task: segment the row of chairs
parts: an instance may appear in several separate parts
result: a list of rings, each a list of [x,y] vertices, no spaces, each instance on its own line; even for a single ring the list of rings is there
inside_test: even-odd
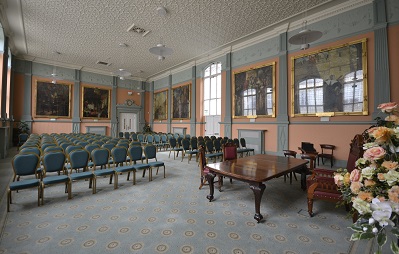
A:
[[[38,205],[43,204],[44,190],[45,186],[50,184],[65,183],[68,199],[72,198],[72,181],[86,179],[90,179],[89,188],[93,188],[93,194],[96,193],[96,177],[110,175],[110,185],[114,176],[114,189],[118,188],[118,175],[122,173],[128,173],[127,180],[129,180],[130,171],[133,173],[133,185],[136,179],[135,174],[137,170],[143,170],[143,178],[145,175],[145,171],[149,169],[149,180],[152,181],[152,169],[156,167],[158,175],[159,167],[163,166],[165,178],[165,166],[163,162],[157,161],[156,154],[157,148],[151,144],[144,147],[140,146],[131,146],[127,149],[121,146],[114,146],[111,151],[104,147],[97,147],[90,152],[84,148],[80,147],[67,152],[68,146],[65,151],[44,151],[48,148],[45,148],[43,153],[37,153],[23,149],[12,159],[12,165],[14,172],[13,182],[9,184],[7,199],[7,209],[9,212],[9,207],[12,201],[11,196],[11,192],[27,188],[38,187]],[[20,180],[20,176],[34,176],[33,178]],[[44,140],[36,140],[41,143]],[[145,158],[146,163],[142,163]],[[141,163],[135,163],[140,160]],[[109,164],[113,164],[112,168]],[[29,148],[34,149],[34,147]]]

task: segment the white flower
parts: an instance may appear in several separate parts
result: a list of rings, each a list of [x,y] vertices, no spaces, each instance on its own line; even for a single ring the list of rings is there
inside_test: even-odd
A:
[[[356,166],[362,165],[366,165],[364,164],[368,161],[367,160],[363,158],[359,158],[356,162]]]
[[[399,181],[399,172],[398,172],[394,170],[389,170],[388,173],[384,174],[383,173],[386,182],[387,182],[389,186],[391,186],[395,185],[395,183]]]
[[[372,179],[374,175],[375,171],[375,169],[370,167],[365,167],[367,168],[362,169],[361,174],[364,178],[368,179]]]
[[[361,215],[365,214],[370,213],[372,212],[370,208],[370,203],[359,198],[355,198],[353,201],[353,206],[359,213]]]
[[[369,219],[369,224],[371,225],[375,223],[375,220],[372,218]]]
[[[372,230],[373,233],[376,234],[378,233],[378,229],[374,227]]]
[[[391,203],[391,207],[393,211],[393,212],[398,213],[399,213],[399,203],[389,202]]]
[[[376,143],[374,142],[371,142],[363,144],[363,148],[366,150],[372,147],[376,147],[380,146]]]
[[[392,225],[393,226],[394,224],[390,219],[392,212],[391,202],[387,201],[380,202],[382,201],[378,200],[380,199],[374,198],[370,206],[372,211],[372,217],[378,222],[380,226],[384,227],[388,225]]]

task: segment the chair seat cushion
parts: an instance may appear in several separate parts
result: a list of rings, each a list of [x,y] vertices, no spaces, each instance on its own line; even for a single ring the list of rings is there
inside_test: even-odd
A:
[[[28,179],[26,180],[18,181],[10,183],[9,187],[11,191],[12,190],[17,190],[22,189],[35,187],[40,185],[40,183],[39,179]]]
[[[216,153],[211,153],[205,154],[205,157],[208,158],[218,157],[223,155],[223,153],[222,152],[218,152]]]
[[[68,181],[69,179],[70,178],[66,175],[57,175],[55,176],[50,176],[43,178],[42,182],[44,183],[42,184],[54,184]]]
[[[147,164],[151,167],[155,167],[164,166],[164,162],[158,161],[154,162],[150,162]]]
[[[71,180],[76,180],[83,179],[92,178],[94,176],[92,172],[80,172],[78,173],[74,173],[70,175]]]
[[[176,151],[183,151],[183,148],[174,148],[171,150]]]
[[[125,166],[120,166],[115,168],[114,170],[117,172],[127,172],[132,171],[137,169],[132,166],[134,165],[127,165]]]
[[[185,153],[190,154],[197,154],[198,152],[198,150],[188,150],[190,151],[186,151]]]
[[[96,176],[101,176],[114,174],[115,171],[112,169],[99,169],[101,170],[95,170],[94,173]]]

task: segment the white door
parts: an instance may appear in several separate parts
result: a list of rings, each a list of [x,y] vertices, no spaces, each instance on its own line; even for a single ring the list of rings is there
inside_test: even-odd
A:
[[[213,136],[211,135],[218,137],[220,136],[220,124],[219,124],[221,117],[220,115],[215,115],[211,116],[206,116],[205,135],[206,136]]]
[[[137,114],[133,113],[120,113],[119,118],[119,132],[137,132]]]

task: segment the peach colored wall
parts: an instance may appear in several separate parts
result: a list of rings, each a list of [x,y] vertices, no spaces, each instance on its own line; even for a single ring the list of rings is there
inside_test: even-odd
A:
[[[153,125],[152,127],[151,125],[152,130],[155,132],[160,132],[165,133],[169,132],[167,130],[167,126],[168,126],[166,122],[166,120],[161,121],[166,123],[159,123],[159,121],[157,121],[158,123]]]
[[[317,117],[288,117],[291,123],[289,127],[289,136],[288,138],[289,148],[297,151],[302,141],[314,143],[315,149],[320,150],[319,144],[324,143],[332,144],[336,146],[336,150],[333,155],[339,160],[347,160],[347,156],[349,151],[349,144],[354,135],[361,133],[371,124],[345,125],[311,124],[307,125],[302,122],[317,122],[321,119]],[[325,48],[337,46],[346,43],[362,39],[367,38],[367,51],[368,55],[367,62],[367,70],[369,115],[363,116],[338,116],[330,117],[330,122],[372,122],[371,110],[373,109],[374,101],[374,86],[373,82],[374,78],[374,40],[373,33],[367,33],[346,39],[327,44],[317,47],[312,47],[306,51],[310,52],[317,51]],[[289,55],[288,70],[291,70],[291,57],[305,53],[307,52],[300,51]],[[288,108],[289,116],[291,113],[291,89],[288,89]],[[289,73],[288,78],[289,87],[291,87],[291,73]],[[301,122],[301,124],[294,124],[297,122]]]
[[[135,92],[130,89],[124,88],[117,88],[116,91],[117,95],[116,96],[116,103],[119,104],[123,104],[129,99],[134,101],[134,105],[135,104],[139,106],[141,105],[140,93]],[[128,92],[132,92],[132,95],[128,95]]]
[[[71,133],[72,131],[72,123],[70,122],[59,122],[55,121],[55,122],[48,123],[50,122],[33,122],[31,132],[34,133],[38,134],[47,133]]]
[[[388,28],[388,35],[389,57],[390,74],[391,96],[391,101],[398,102],[399,104],[399,70],[398,72],[399,66],[399,25],[397,25]]]
[[[109,122],[88,122],[87,120],[83,122],[82,122],[80,126],[81,133],[86,133],[86,126],[106,126],[106,135],[109,136],[111,135],[111,126]]]
[[[196,117],[195,122],[197,123],[196,126],[196,136],[203,136],[205,132],[205,127],[203,113],[203,105],[202,100],[204,91],[203,90],[203,79],[201,78],[197,78],[196,81],[196,92],[197,98],[196,103],[197,101],[196,110]]]

